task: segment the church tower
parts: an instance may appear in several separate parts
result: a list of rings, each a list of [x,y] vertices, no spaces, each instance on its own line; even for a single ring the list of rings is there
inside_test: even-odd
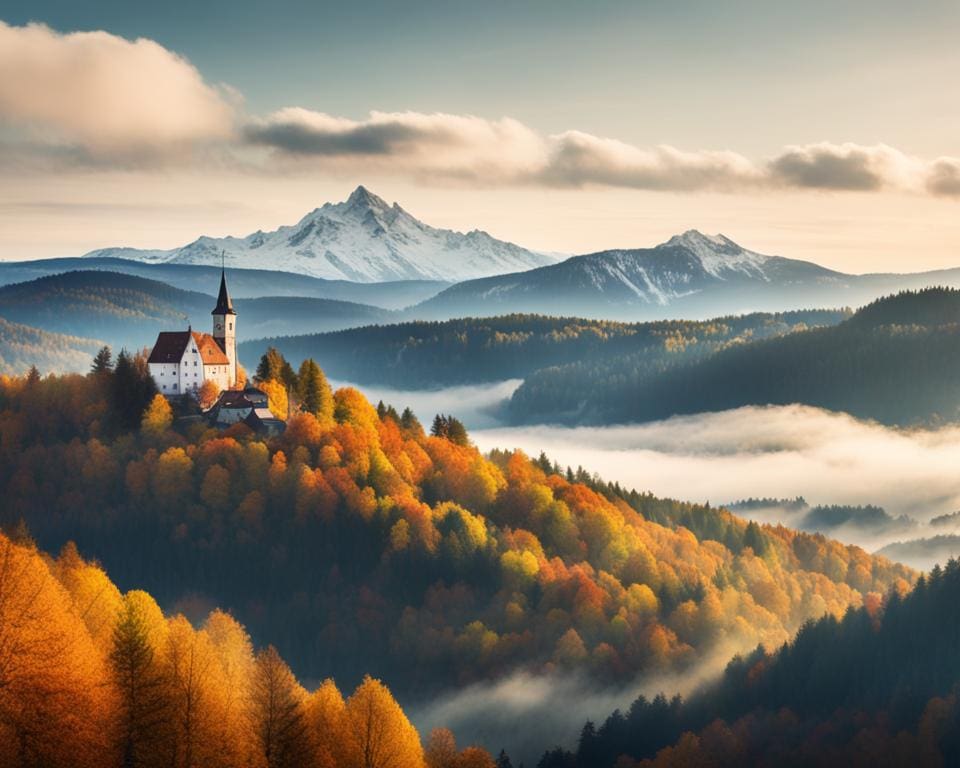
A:
[[[225,277],[225,272],[222,268],[219,292],[216,306],[212,312],[213,318],[213,337],[228,358],[230,366],[229,385],[234,386],[237,382],[236,323],[236,314],[226,286]]]

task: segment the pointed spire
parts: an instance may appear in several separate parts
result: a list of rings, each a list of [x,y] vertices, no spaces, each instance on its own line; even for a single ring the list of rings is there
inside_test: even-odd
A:
[[[225,275],[225,269],[223,265],[224,254],[223,251],[221,256],[222,260],[221,279],[217,304],[211,314],[216,315],[236,314],[226,286]]]

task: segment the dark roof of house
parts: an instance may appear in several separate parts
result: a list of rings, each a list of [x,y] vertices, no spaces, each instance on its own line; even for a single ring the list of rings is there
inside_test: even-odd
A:
[[[252,386],[248,386],[241,390],[226,390],[221,393],[216,402],[211,408],[248,408],[265,406],[268,400],[267,394],[258,388]]]
[[[148,359],[148,363],[179,363],[188,344],[192,338],[201,356],[204,365],[229,365],[229,360],[214,338],[209,334],[188,331],[178,332],[160,332]]]
[[[222,392],[216,404],[217,408],[253,408],[255,404],[248,399],[242,391],[232,390]]]
[[[228,314],[235,315],[236,313],[233,307],[231,299],[227,290],[225,279],[225,273],[222,269],[220,287],[216,306],[213,310],[211,314],[216,315]]]
[[[253,430],[277,434],[283,432],[287,426],[284,420],[276,418],[268,408],[258,407],[253,409],[243,421],[246,424]]]

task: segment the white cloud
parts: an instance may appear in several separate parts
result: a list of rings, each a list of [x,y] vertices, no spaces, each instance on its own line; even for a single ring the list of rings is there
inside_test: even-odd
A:
[[[884,145],[865,146],[849,143],[839,145],[825,142],[810,145],[788,147],[768,165],[771,182],[790,187],[832,190],[867,191],[890,187],[909,188],[921,182],[928,170],[922,162],[911,158],[897,149]]]
[[[787,147],[771,159],[757,161],[728,150],[684,151],[668,145],[646,148],[573,130],[546,137],[510,117],[493,120],[468,115],[372,112],[366,120],[351,120],[299,108],[289,108],[249,122],[244,133],[250,143],[273,150],[273,157],[283,168],[377,171],[426,178],[462,179],[485,184],[538,185],[560,187],[602,186],[664,191],[754,191],[760,189],[810,189],[832,191],[873,191],[891,189],[947,195],[960,194],[960,159],[941,158],[931,164],[884,144],[870,145],[821,143]]]
[[[577,131],[568,131],[548,139],[549,159],[539,176],[547,183],[563,186],[578,186],[590,184],[658,190],[732,189],[756,186],[764,181],[762,172],[744,156],[728,151],[709,151],[687,152],[665,145],[649,149],[642,149],[616,140],[601,138]]]
[[[277,159],[289,158],[299,164],[312,157],[316,164],[328,167],[400,172],[421,176],[460,178],[497,183],[521,181],[538,171],[546,161],[546,146],[538,134],[518,121],[508,118],[489,120],[469,115],[405,112],[388,113],[372,112],[366,120],[356,121],[299,108],[286,108],[261,119],[252,119],[245,128],[245,136],[250,143],[275,149]]]
[[[84,155],[92,162],[135,162],[186,151],[198,143],[227,140],[232,132],[233,108],[223,94],[206,83],[191,63],[149,39],[131,41],[102,31],[61,34],[40,23],[15,28],[0,21],[0,120],[20,132],[25,145],[38,152],[45,146],[65,158],[81,159]]]
[[[7,168],[25,166],[51,170],[72,165],[119,166],[160,164],[166,161],[217,157],[220,161],[263,172],[395,175],[426,182],[456,181],[485,186],[608,187],[678,192],[705,191],[735,192],[784,189],[870,192],[887,189],[960,197],[960,158],[944,157],[925,162],[891,146],[823,143],[787,147],[772,158],[751,159],[732,151],[707,149],[686,151],[667,145],[644,147],[571,129],[548,136],[508,116],[497,119],[444,113],[372,112],[361,121],[292,106],[265,116],[240,114],[241,95],[227,86],[212,87],[189,61],[149,39],[128,40],[104,31],[60,33],[38,23],[16,28],[0,21],[0,125],[6,126],[6,142],[0,142],[0,164]]]

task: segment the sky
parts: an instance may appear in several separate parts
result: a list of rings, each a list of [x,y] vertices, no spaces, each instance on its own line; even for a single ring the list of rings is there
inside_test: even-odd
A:
[[[87,3],[7,0],[0,8],[0,259],[73,255],[104,246],[174,247],[202,235],[242,234],[294,222],[314,206],[343,199],[360,183],[431,224],[463,230],[478,228],[531,248],[564,253],[652,245],[688,228],[724,233],[753,250],[807,259],[850,272],[901,271],[960,266],[960,101],[954,94],[960,71],[960,4],[944,0],[808,2],[746,0],[669,2],[350,2]]]

